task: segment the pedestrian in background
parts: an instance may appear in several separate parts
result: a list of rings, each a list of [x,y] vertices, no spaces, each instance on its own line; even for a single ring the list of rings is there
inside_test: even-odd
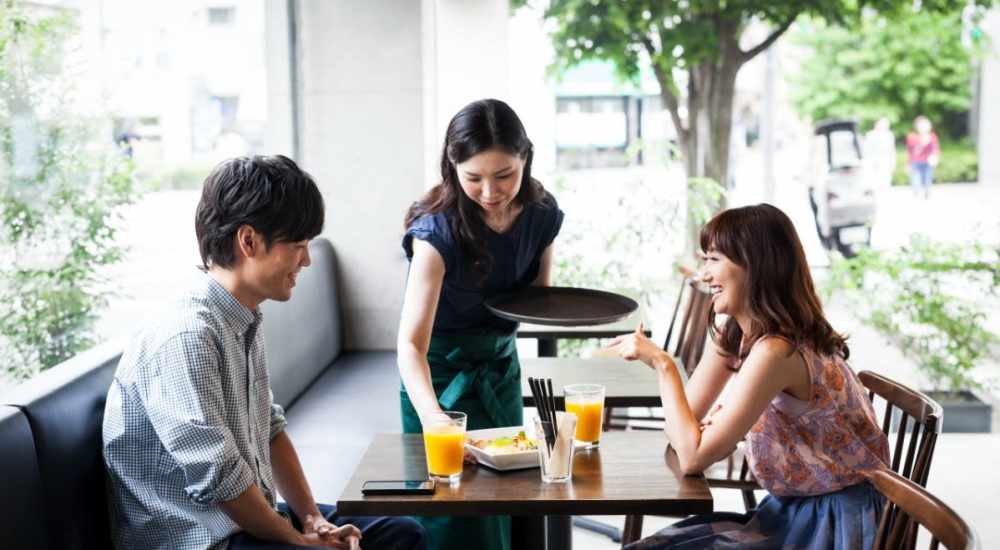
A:
[[[882,117],[877,120],[872,129],[865,135],[864,144],[865,159],[867,163],[873,189],[878,194],[883,190],[891,186],[892,178],[896,163],[895,139],[891,130],[889,118]]]
[[[922,193],[924,198],[928,198],[930,187],[933,182],[933,172],[940,159],[940,148],[937,135],[933,131],[931,123],[927,117],[920,115],[914,121],[914,131],[908,134],[906,142],[911,178],[911,184],[914,194],[918,196]]]

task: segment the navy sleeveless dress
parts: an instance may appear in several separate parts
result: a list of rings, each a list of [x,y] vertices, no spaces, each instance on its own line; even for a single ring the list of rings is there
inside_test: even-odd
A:
[[[521,374],[515,344],[516,323],[496,317],[484,306],[484,301],[492,296],[528,286],[538,277],[541,256],[559,233],[564,216],[550,194],[540,203],[526,206],[506,233],[497,233],[487,228],[487,245],[493,259],[492,269],[485,278],[473,271],[453,235],[451,223],[453,213],[446,212],[418,217],[408,229],[402,242],[408,259],[412,259],[412,242],[414,238],[429,242],[445,262],[445,274],[434,322],[428,356],[434,390],[443,409],[466,412],[470,430],[523,424],[523,408],[520,381]],[[423,517],[415,518],[427,529],[430,550],[465,550],[473,540],[479,550],[510,550],[510,518],[505,516],[479,518]],[[404,433],[421,433],[420,421],[402,384],[399,399]]]

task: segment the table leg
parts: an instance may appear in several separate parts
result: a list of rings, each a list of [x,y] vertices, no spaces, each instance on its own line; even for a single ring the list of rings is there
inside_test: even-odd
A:
[[[546,550],[572,550],[572,516],[545,516]]]
[[[516,549],[537,550],[545,550],[545,518],[541,516],[512,516],[511,547]]]
[[[541,357],[557,357],[558,353],[558,340],[554,338],[538,338],[537,342],[538,356]]]
[[[643,522],[643,515],[628,515],[626,518],[621,541],[623,546],[641,539]]]

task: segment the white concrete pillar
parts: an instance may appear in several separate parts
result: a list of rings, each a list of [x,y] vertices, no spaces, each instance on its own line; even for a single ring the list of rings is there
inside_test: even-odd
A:
[[[508,92],[507,0],[410,0],[351,1],[298,0],[299,41],[298,58],[301,91],[300,164],[316,178],[328,205],[324,236],[332,241],[339,258],[347,349],[394,349],[407,266],[401,247],[404,211],[439,178],[438,159],[447,121],[463,104],[484,97],[504,98]],[[281,128],[290,128],[287,41],[287,18],[282,1],[268,6],[269,125],[274,126],[273,145],[276,151],[286,151],[290,138]]]
[[[479,99],[494,98],[509,101],[509,62],[508,33],[510,9],[508,0],[423,0],[425,105],[428,124],[424,130],[428,157],[433,160],[428,168],[428,186],[433,185],[440,176],[439,158],[447,125],[453,115],[466,104]]]
[[[265,15],[265,53],[267,77],[267,110],[265,140],[265,146],[268,154],[282,154],[294,158],[292,131],[293,127],[292,114],[292,91],[290,59],[289,26],[289,15],[286,2],[275,0],[264,3]]]
[[[1000,11],[995,9],[988,12],[983,22],[983,29],[988,37],[992,39],[991,50],[983,57],[981,74],[978,143],[979,183],[1000,186],[1000,103],[994,99],[1000,97]]]
[[[553,59],[551,41],[541,24],[543,8],[524,7],[520,9],[510,20],[510,36],[517,38],[508,40],[510,84],[509,98],[508,102],[520,117],[534,145],[533,175],[549,189],[553,187],[552,175],[556,167],[556,141],[555,137],[556,105],[556,83],[546,77],[548,67]]]

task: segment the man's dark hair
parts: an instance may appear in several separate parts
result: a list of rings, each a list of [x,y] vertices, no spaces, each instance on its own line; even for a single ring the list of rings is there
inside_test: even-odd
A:
[[[211,265],[227,268],[233,267],[236,261],[234,236],[241,226],[248,225],[261,234],[268,250],[276,242],[295,242],[314,238],[322,231],[324,220],[324,203],[320,192],[311,176],[302,170],[290,159],[282,155],[233,158],[217,165],[205,180],[202,195],[196,211],[195,228],[204,269]]]

